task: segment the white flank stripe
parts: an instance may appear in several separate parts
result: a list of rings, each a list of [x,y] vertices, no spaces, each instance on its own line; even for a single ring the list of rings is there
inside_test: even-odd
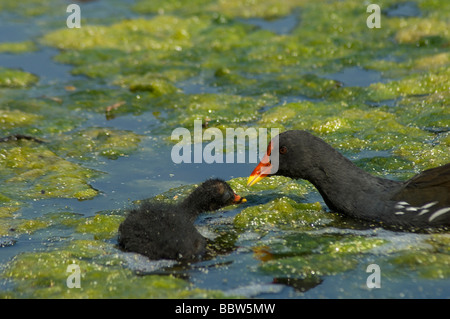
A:
[[[448,208],[444,208],[440,209],[432,214],[429,219],[430,222],[434,219],[448,212],[450,212],[450,207],[446,207]]]
[[[418,214],[419,216],[424,214],[430,211],[427,209],[425,209],[423,210]]]
[[[403,212],[395,212],[396,215],[402,215],[405,213]]]
[[[434,205],[438,203],[438,201],[433,201],[435,202],[431,202],[422,206],[423,207],[419,207],[422,209],[426,209],[429,208]]]

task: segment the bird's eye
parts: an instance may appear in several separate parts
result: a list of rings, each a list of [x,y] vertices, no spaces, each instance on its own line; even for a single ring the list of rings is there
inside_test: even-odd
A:
[[[287,153],[287,147],[285,146],[281,146],[279,150],[280,155],[281,154],[283,154]]]
[[[233,194],[232,194],[229,192],[225,192],[222,196],[222,201],[225,203],[229,201],[234,197]]]

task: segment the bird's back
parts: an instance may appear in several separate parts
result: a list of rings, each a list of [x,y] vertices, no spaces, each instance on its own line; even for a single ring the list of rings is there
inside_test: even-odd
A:
[[[132,210],[119,228],[119,245],[122,249],[142,254],[152,259],[181,259],[190,260],[195,259],[204,252],[206,242],[189,219],[178,206],[168,204],[146,202]]]
[[[414,225],[429,226],[441,225],[442,226],[450,226],[450,163],[442,166],[426,170],[406,181],[400,189],[392,196],[391,200],[395,202],[393,214],[397,216],[400,220],[407,220]]]

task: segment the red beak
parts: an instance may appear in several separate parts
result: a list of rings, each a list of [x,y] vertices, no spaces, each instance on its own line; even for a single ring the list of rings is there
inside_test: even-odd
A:
[[[242,203],[247,201],[246,199],[236,194],[234,194],[233,204],[237,204]]]
[[[272,174],[272,165],[270,159],[270,157],[267,153],[262,159],[261,161],[253,171],[249,177],[247,186],[252,186],[265,177],[271,174]]]

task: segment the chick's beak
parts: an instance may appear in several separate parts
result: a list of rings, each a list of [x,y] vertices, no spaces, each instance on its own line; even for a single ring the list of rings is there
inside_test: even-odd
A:
[[[235,204],[244,203],[248,201],[244,198],[236,194],[234,194],[233,204]]]
[[[271,164],[269,155],[266,154],[262,159],[261,161],[253,171],[249,177],[248,180],[247,186],[251,186],[255,184],[265,177],[271,174],[272,165]]]

